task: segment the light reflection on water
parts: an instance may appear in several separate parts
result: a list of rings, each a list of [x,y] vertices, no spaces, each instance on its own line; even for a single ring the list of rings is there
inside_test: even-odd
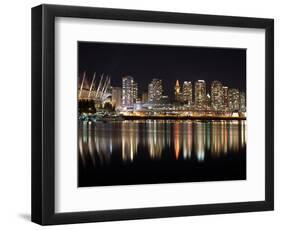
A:
[[[246,148],[246,121],[180,121],[149,120],[145,121],[133,121],[95,122],[79,122],[79,126],[78,147],[83,166],[87,164],[88,155],[90,157],[93,165],[99,164],[100,165],[109,164],[113,155],[126,163],[134,162],[138,154],[148,154],[150,160],[157,160],[168,156],[163,155],[166,151],[173,155],[171,159],[195,160],[198,162],[204,162],[206,155],[213,158],[218,158],[229,153],[227,152],[237,153]]]

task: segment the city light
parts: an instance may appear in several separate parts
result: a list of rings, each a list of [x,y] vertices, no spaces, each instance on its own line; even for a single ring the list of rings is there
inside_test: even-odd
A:
[[[246,50],[229,48],[177,46],[171,45],[89,42],[78,42],[77,122],[78,187],[171,183],[231,180],[247,180],[247,109],[246,78]]]
[[[104,73],[100,75],[94,73],[89,88],[85,86],[86,71],[82,76],[82,81],[78,89],[78,97],[79,101],[93,101],[95,106],[94,110],[96,111],[95,115],[101,120],[107,114],[107,119],[114,118],[115,119],[125,117],[133,119],[142,118],[177,118],[181,119],[196,118],[202,119],[206,118],[235,119],[246,119],[246,94],[237,89],[223,84],[219,81],[215,80],[211,82],[209,87],[204,80],[198,80],[194,82],[188,81],[183,81],[182,86],[180,81],[176,79],[173,87],[174,91],[174,97],[165,95],[163,81],[158,78],[153,78],[147,85],[147,91],[140,91],[138,85],[133,76],[123,76],[119,86],[111,86],[110,77]]]

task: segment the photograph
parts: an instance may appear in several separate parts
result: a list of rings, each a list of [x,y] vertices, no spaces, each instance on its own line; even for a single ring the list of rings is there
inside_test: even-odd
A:
[[[77,140],[78,187],[157,184],[164,183],[202,182],[240,180],[246,180],[247,119],[246,84],[246,58],[247,50],[242,48],[184,46],[160,44],[146,44],[116,43],[89,41],[77,41],[77,122]]]
[[[257,11],[248,4],[249,12],[237,12],[237,7],[228,12],[216,12],[213,2],[207,11],[213,14],[205,14],[188,4],[175,11],[163,11],[151,2],[145,7],[118,7],[42,4],[31,8],[31,68],[24,68],[31,71],[31,107],[29,111],[31,126],[31,164],[31,210],[30,221],[42,225],[78,224],[94,222],[110,222],[135,220],[161,218],[190,217],[202,222],[199,216],[225,214],[239,213],[244,227],[244,220],[248,219],[247,226],[252,227],[253,221],[248,218],[250,212],[260,212],[251,216],[262,221],[262,211],[275,211],[274,194],[274,143],[275,137],[274,104],[274,25],[276,21],[266,4],[267,15]],[[255,224],[267,226],[268,220]],[[225,227],[232,221],[226,220]],[[7,46],[10,54],[12,46]],[[11,87],[3,87],[9,92]]]

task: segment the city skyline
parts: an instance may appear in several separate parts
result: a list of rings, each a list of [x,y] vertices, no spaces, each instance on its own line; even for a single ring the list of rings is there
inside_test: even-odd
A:
[[[93,42],[78,42],[77,102],[78,136],[77,140],[79,169],[78,187],[97,186],[192,182],[230,180],[247,180],[246,173],[247,126],[246,82],[246,50],[242,49],[132,44]]]
[[[185,81],[195,81],[199,79],[204,79],[207,85],[210,85],[212,81],[217,80],[222,82],[227,85],[231,85],[232,88],[237,88],[242,91],[246,91],[246,51],[245,49],[197,47],[135,44],[113,43],[91,42],[78,42],[78,54],[79,62],[78,75],[87,70],[88,81],[90,81],[94,73],[100,74],[105,73],[110,77],[113,86],[119,84],[121,76],[133,76],[138,82],[138,87],[140,92],[147,89],[147,82],[154,78],[162,80],[164,88],[163,89],[167,95],[171,97],[174,93],[174,89],[169,87],[171,79],[177,79],[182,83]],[[79,82],[81,84],[81,77]]]
[[[133,111],[140,111],[148,105],[153,106],[160,105],[164,107],[164,108],[171,105],[182,105],[179,108],[180,111],[184,105],[184,109],[195,110],[226,111],[232,111],[246,112],[246,92],[240,90],[226,85],[221,82],[216,80],[212,81],[209,87],[204,80],[198,80],[194,82],[190,81],[183,81],[181,84],[179,80],[175,80],[175,84],[172,88],[174,89],[174,94],[171,98],[165,94],[162,79],[153,78],[147,84],[147,90],[139,92],[138,83],[132,76],[123,76],[119,85],[110,86],[111,79],[104,72],[100,77],[96,77],[96,73],[94,73],[91,84],[88,88],[83,87],[83,82],[85,81],[86,73],[82,74],[83,78],[82,83],[79,87],[79,99],[96,100],[94,101],[104,100],[100,103],[109,102],[113,107],[119,111],[125,110],[129,108],[133,108]],[[105,99],[100,99],[89,97],[92,95],[102,96]],[[98,83],[96,91],[92,87],[96,84],[95,79]],[[104,75],[107,78],[102,82]],[[85,91],[84,92],[81,98],[81,91]],[[103,95],[98,92],[100,90]]]

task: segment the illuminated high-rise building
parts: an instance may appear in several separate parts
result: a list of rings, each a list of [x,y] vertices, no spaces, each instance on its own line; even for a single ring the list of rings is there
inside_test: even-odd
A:
[[[190,82],[184,81],[182,91],[182,98],[184,103],[190,105],[192,104],[193,97],[192,96],[192,83],[189,81]]]
[[[223,87],[221,83],[222,82],[217,81],[213,81],[211,85],[211,105],[214,110],[221,110],[223,106],[224,99],[223,94]]]
[[[181,91],[179,82],[180,81],[176,80],[176,84],[174,90],[175,88],[175,101],[179,102],[180,100],[181,102],[181,94],[180,89]]]
[[[122,106],[131,106],[136,102],[138,95],[138,91],[137,84],[134,80],[133,77],[129,76],[126,76],[122,78]]]
[[[112,87],[112,106],[116,108],[123,106],[122,105],[122,91],[121,87]]]
[[[151,83],[149,84],[148,85],[148,102],[152,102],[153,100],[153,84]]]
[[[210,94],[208,92],[206,95],[205,102],[206,103],[204,103],[206,108],[211,108],[212,107],[211,98]]]
[[[206,92],[206,84],[204,80],[199,80],[195,82],[195,107],[198,109],[203,109],[205,108]]]
[[[240,94],[238,90],[233,88],[228,90],[228,106],[231,112],[232,111],[239,111],[240,107]]]
[[[246,112],[246,96],[245,92],[240,92],[240,111],[242,112]]]
[[[228,106],[228,87],[227,86],[223,86],[222,91],[223,89],[223,104],[224,108],[227,108]]]
[[[163,89],[162,80],[154,78],[148,86],[148,101],[151,103],[160,103],[161,97],[162,99]]]
[[[135,104],[138,98],[138,85],[134,80],[133,89],[133,97],[134,99],[133,100]]]

